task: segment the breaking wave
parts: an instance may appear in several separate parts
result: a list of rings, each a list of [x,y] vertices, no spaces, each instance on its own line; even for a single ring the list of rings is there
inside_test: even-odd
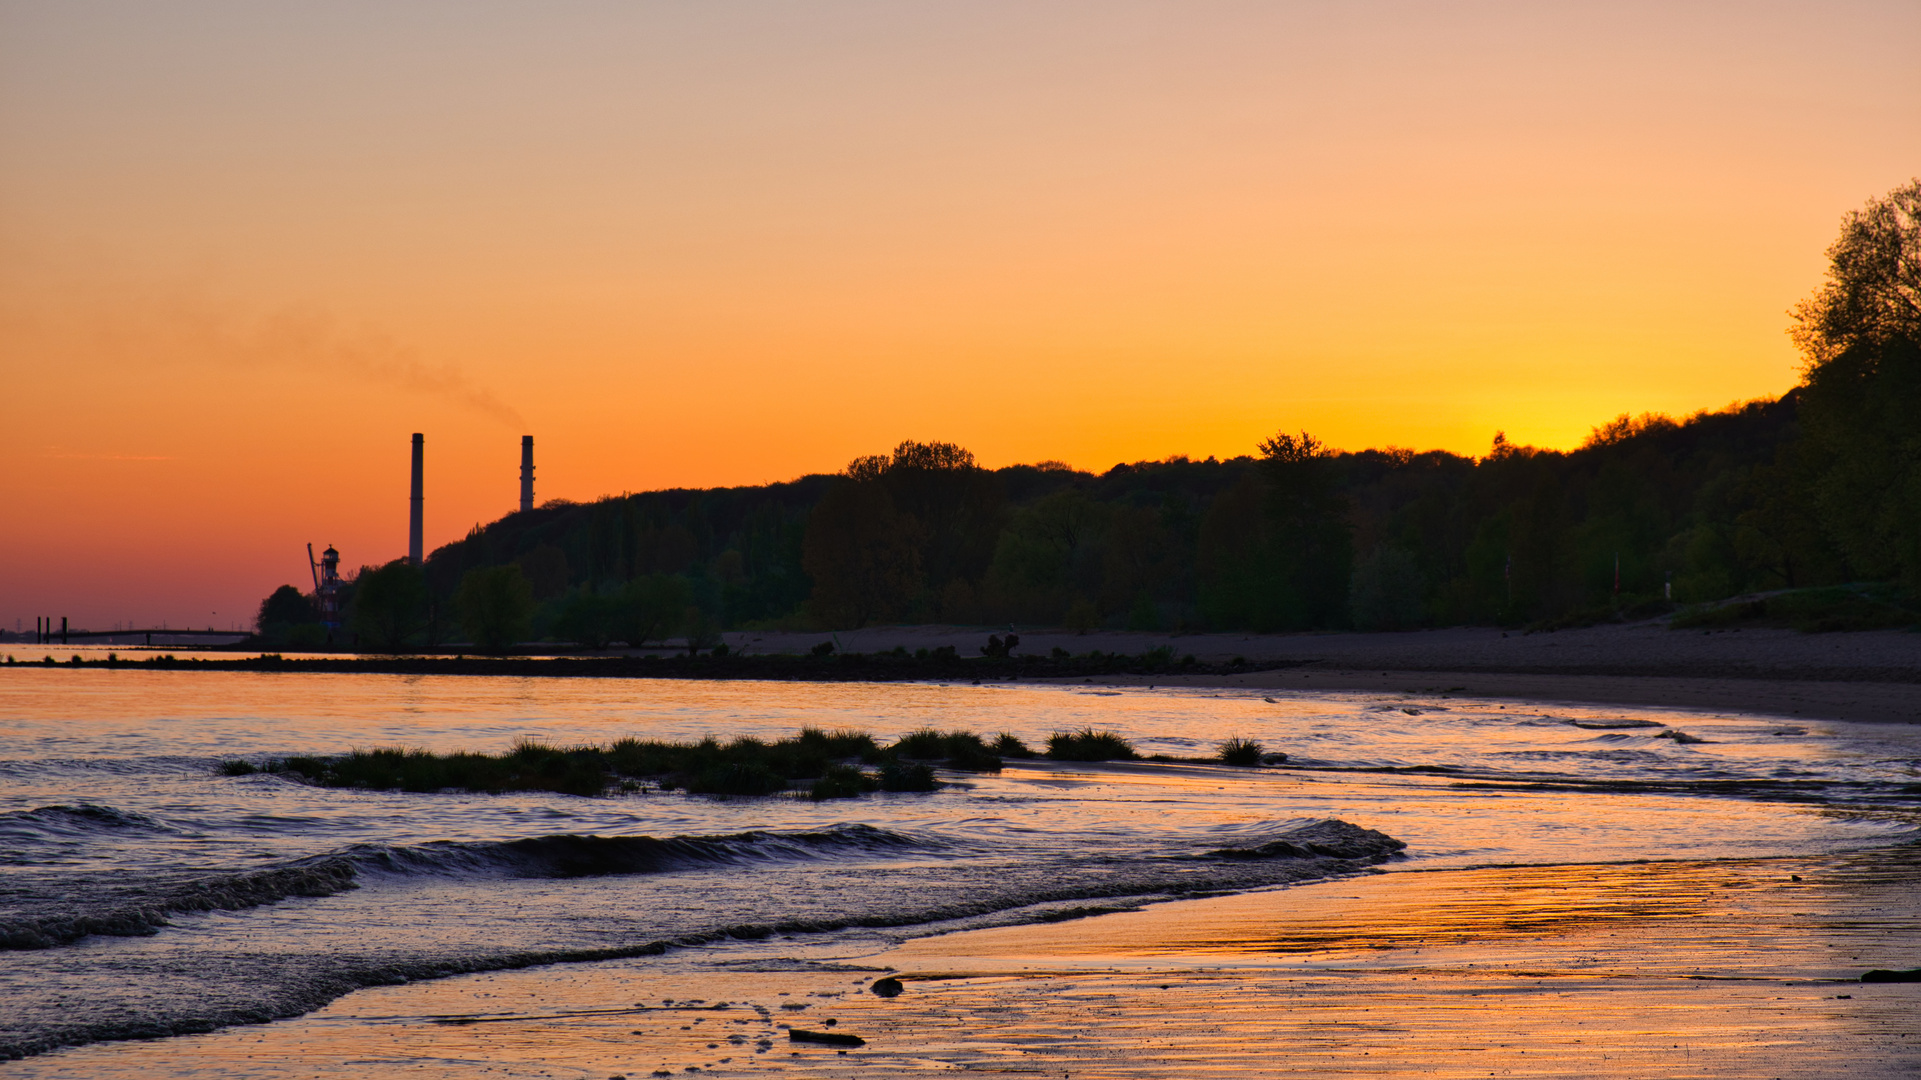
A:
[[[737,863],[879,855],[937,848],[939,843],[864,825],[843,825],[807,832],[757,831],[726,835],[667,838],[562,834],[497,842],[441,842],[410,846],[358,845],[339,852],[260,870],[171,879],[129,888],[75,882],[75,902],[65,910],[26,918],[0,919],[0,950],[42,949],[72,943],[88,936],[150,936],[169,924],[169,916],[218,910],[243,910],[297,897],[325,897],[358,887],[362,873],[414,875],[492,875],[527,878],[568,878],[660,873]],[[50,807],[24,813],[59,819],[58,810],[88,821],[152,820],[103,807]]]
[[[1297,882],[1362,870],[1398,855],[1404,844],[1384,834],[1332,819],[1236,837],[1248,848],[1116,851],[1098,844],[1079,855],[966,857],[943,841],[852,824],[817,830],[667,838],[561,835],[514,841],[352,849],[289,866],[154,887],[136,903],[5,927],[11,948],[56,946],[90,933],[155,934],[173,913],[254,906],[297,895],[320,896],[351,889],[379,875],[437,878],[576,878],[744,867],[752,871],[723,898],[709,873],[699,907],[662,910],[629,926],[609,925],[565,944],[550,937],[489,945],[445,943],[342,953],[296,949],[272,959],[247,950],[243,959],[191,951],[183,969],[161,955],[135,962],[134,969],[175,989],[164,1001],[100,1002],[93,1008],[53,1012],[0,1025],[0,1060],[97,1041],[156,1037],[297,1016],[358,988],[491,970],[658,955],[671,949],[783,935],[870,928],[913,934],[1025,922],[1048,922],[1125,908],[1087,905],[1088,901],[1139,903]],[[847,884],[823,897],[807,883],[826,873]],[[210,996],[191,989],[209,977],[224,992]],[[831,862],[842,858],[864,863],[857,873],[844,873]]]
[[[64,838],[91,833],[118,833],[131,830],[159,833],[176,832],[174,828],[149,816],[108,806],[81,803],[73,805],[54,805],[25,810],[0,812],[0,840],[12,841],[52,837]]]

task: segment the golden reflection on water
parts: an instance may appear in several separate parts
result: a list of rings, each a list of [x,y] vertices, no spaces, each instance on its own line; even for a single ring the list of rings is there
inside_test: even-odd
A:
[[[640,961],[530,969],[359,992],[301,1020],[142,1045],[101,1046],[0,1067],[0,1075],[111,1080],[138,1076],[583,1077],[686,1075],[894,1076],[953,1072],[1079,1078],[1367,1076],[1372,1077],[1902,1077],[1921,1070],[1921,985],[1852,982],[1868,966],[1921,966],[1915,923],[1921,860],[1911,848],[1833,858],[1382,873],[1268,892],[1162,905],[1074,922],[986,930],[920,940],[882,951],[796,939]],[[785,1026],[829,1029],[867,1040],[849,1052],[787,1041]],[[907,992],[885,1001],[864,988],[888,968],[899,972]]]

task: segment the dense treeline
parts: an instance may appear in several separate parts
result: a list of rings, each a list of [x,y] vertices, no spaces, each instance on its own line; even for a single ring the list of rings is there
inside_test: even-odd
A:
[[[597,645],[685,636],[693,649],[714,643],[719,628],[785,624],[828,629],[891,622],[1064,625],[1079,628],[1292,630],[1587,621],[1756,592],[1862,581],[1921,584],[1921,288],[1921,183],[1914,183],[1846,217],[1826,285],[1795,312],[1795,334],[1809,362],[1803,384],[1784,396],[1684,418],[1620,416],[1568,453],[1514,445],[1498,434],[1484,457],[1395,449],[1335,452],[1305,433],[1279,433],[1241,458],[1122,463],[1098,475],[1051,463],[986,470],[961,446],[910,441],[830,475],[759,487],[651,492],[511,514],[432,554],[423,573],[398,563],[361,573],[352,607],[363,642],[391,648],[433,637],[503,643],[532,635]]]

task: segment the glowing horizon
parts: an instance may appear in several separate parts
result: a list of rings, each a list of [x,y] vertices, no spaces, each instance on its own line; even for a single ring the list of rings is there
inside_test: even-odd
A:
[[[240,622],[274,585],[305,582],[304,543],[337,544],[351,567],[405,553],[408,434],[426,433],[429,550],[516,506],[519,435],[536,436],[539,500],[786,481],[910,439],[957,441],[991,467],[1056,458],[1099,473],[1119,461],[1237,456],[1277,429],[1306,429],[1344,450],[1389,444],[1483,455],[1496,429],[1516,442],[1565,449],[1620,413],[1688,413],[1784,392],[1798,379],[1785,311],[1817,286],[1840,215],[1921,172],[1910,148],[1921,143],[1921,11],[1907,4],[1641,5],[1550,11],[1506,1],[1438,11],[1412,4],[987,4],[907,9],[879,3],[678,7],[192,3],[156,8],[110,1],[92,5],[0,4],[0,347],[8,528],[0,530],[0,620]]]

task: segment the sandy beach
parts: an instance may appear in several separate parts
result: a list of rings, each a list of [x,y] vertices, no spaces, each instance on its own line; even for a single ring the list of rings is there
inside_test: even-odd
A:
[[[1224,686],[1296,690],[1353,690],[1427,694],[1454,692],[1475,696],[1664,707],[1884,723],[1921,723],[1921,634],[1899,631],[1810,634],[1767,628],[1707,632],[1670,630],[1660,621],[1533,634],[1478,628],[1363,634],[1163,634],[1124,632],[1019,631],[1022,652],[1044,653],[1057,648],[1079,655],[1091,650],[1137,655],[1159,647],[1204,661],[1282,662],[1290,667],[1242,675],[1115,677],[1099,680],[1128,685]],[[726,635],[731,648],[750,652],[799,653],[830,639],[843,651],[865,653],[950,646],[965,655],[976,655],[990,628],[909,626],[869,628],[832,634],[753,632]]]

